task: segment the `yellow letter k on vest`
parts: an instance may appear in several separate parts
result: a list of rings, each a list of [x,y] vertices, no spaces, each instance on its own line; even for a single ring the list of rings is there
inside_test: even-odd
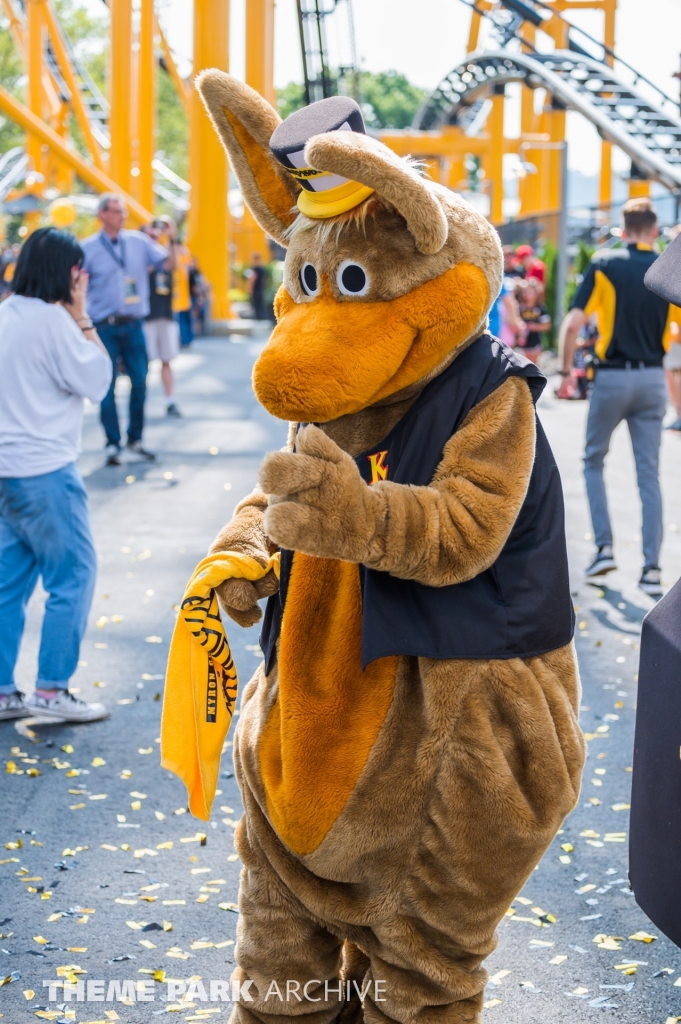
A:
[[[389,466],[385,464],[385,459],[388,453],[387,450],[367,456],[370,462],[372,478],[371,485],[388,478]]]

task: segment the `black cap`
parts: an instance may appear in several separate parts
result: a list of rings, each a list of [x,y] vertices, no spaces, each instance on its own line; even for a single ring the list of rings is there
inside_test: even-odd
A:
[[[674,305],[681,306],[681,234],[679,234],[651,266],[645,275],[644,282],[647,287],[656,294]]]
[[[314,191],[308,179],[303,153],[305,146],[310,139],[317,135],[340,130],[347,130],[365,134],[364,120],[359,106],[354,99],[344,96],[334,96],[319,101],[294,112],[277,127],[270,140],[270,147],[273,154],[280,163],[292,172],[303,188],[309,191]]]

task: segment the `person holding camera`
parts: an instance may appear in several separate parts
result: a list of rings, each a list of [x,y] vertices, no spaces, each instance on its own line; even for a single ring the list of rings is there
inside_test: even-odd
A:
[[[0,578],[0,720],[39,715],[77,722],[95,721],[108,714],[103,704],[83,702],[67,689],[76,668],[95,586],[96,558],[91,532],[86,491],[75,464],[79,453],[84,399],[97,403],[107,394],[112,378],[112,362],[86,311],[88,275],[83,271],[84,253],[74,236],[53,228],[40,228],[28,238],[19,256],[13,281],[13,293],[0,307]],[[39,576],[48,595],[43,621],[35,693],[27,698],[16,688],[14,672],[25,624],[26,608]]]

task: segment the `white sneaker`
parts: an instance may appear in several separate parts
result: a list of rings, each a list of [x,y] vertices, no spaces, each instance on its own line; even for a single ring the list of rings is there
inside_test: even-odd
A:
[[[102,703],[88,703],[76,697],[69,690],[59,690],[55,696],[48,698],[37,696],[35,693],[25,701],[25,705],[28,709],[30,714],[56,718],[74,722],[89,722],[98,720],[108,716],[108,711]]]
[[[585,577],[589,579],[602,576],[616,569],[616,564],[614,560],[612,547],[607,545],[598,549],[597,553],[590,565],[585,569]]]
[[[24,694],[18,691],[8,694],[0,695],[0,721],[25,717],[29,716],[32,713],[26,704]]]
[[[653,597],[661,597],[664,592],[661,582],[661,575],[660,570],[656,567],[649,567],[644,569],[638,585],[641,590]]]

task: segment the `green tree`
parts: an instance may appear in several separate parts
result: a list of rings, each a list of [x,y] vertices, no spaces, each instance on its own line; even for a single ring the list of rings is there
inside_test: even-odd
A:
[[[419,106],[426,96],[426,91],[412,84],[404,74],[392,70],[384,72],[374,73],[366,71],[360,73],[360,87],[363,113],[367,127],[375,129],[392,128],[400,129],[409,127]],[[285,118],[305,105],[304,86],[300,83],[291,82],[277,91],[277,104],[280,117]]]
[[[184,178],[188,177],[188,143],[189,129],[187,117],[170,75],[160,67],[157,73],[157,112],[156,145],[159,158],[177,174]]]
[[[22,59],[18,53],[10,32],[7,20],[3,16],[0,20],[0,84],[10,93],[23,99],[25,90],[25,71]],[[22,129],[6,117],[0,115],[0,155],[18,145],[23,145],[24,139],[24,133]]]
[[[284,119],[296,110],[305,106],[305,93],[303,84],[292,81],[282,88],[277,90],[277,107],[279,115]]]
[[[426,91],[412,84],[405,75],[394,70],[378,73],[362,72],[360,76],[360,85],[364,117],[367,127],[378,129],[401,129],[409,127],[419,106],[426,96]]]

